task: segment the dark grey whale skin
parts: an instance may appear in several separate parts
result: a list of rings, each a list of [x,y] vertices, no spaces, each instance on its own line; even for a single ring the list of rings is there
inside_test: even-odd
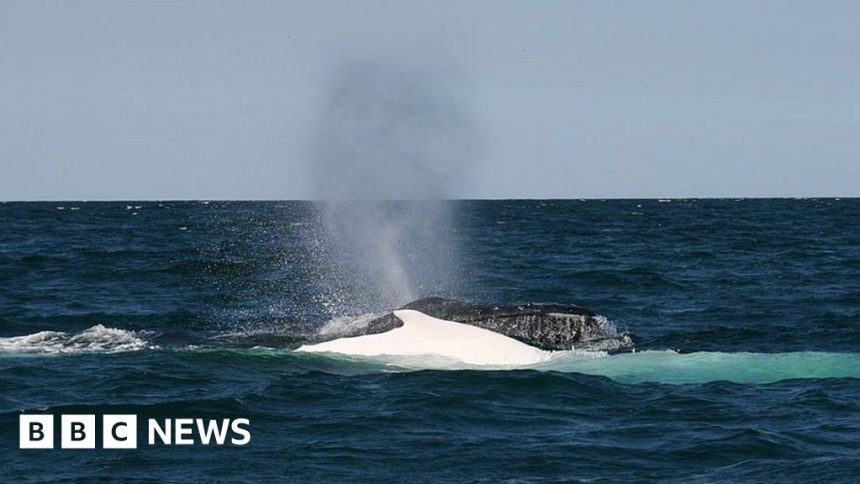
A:
[[[619,332],[602,317],[584,308],[573,305],[543,304],[528,304],[504,306],[477,304],[436,297],[430,297],[411,302],[399,309],[413,309],[436,318],[471,325],[492,331],[544,350],[569,350],[575,348],[587,349],[594,348],[611,351],[622,350],[633,346],[632,334]],[[402,326],[403,322],[391,312],[371,321],[364,330],[363,334],[377,334]]]

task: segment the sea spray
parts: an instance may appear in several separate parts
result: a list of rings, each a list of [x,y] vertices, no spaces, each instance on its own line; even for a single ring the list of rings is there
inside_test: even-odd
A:
[[[320,199],[319,230],[310,235],[317,266],[315,277],[320,301],[331,315],[389,309],[425,294],[456,294],[461,266],[452,237],[454,215],[449,199],[458,195],[469,182],[470,167],[478,155],[476,128],[466,101],[461,76],[449,66],[424,66],[378,62],[348,62],[333,70],[309,158],[316,198]]]

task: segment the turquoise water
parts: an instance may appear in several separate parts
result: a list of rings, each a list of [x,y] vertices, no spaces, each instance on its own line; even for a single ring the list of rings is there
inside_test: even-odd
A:
[[[850,353],[799,352],[783,353],[760,353],[740,352],[736,353],[702,352],[679,354],[669,351],[648,351],[638,353],[620,354],[605,358],[591,358],[546,365],[548,370],[571,372],[605,376],[619,382],[628,383],[655,382],[670,384],[696,384],[718,381],[760,384],[789,379],[810,378],[860,378],[860,354]]]
[[[6,478],[263,480],[418,481],[725,480],[850,481],[860,473],[860,226],[860,200],[679,200],[451,202],[450,240],[458,272],[433,272],[420,257],[409,258],[417,292],[499,303],[534,302],[579,303],[636,335],[636,352],[615,354],[571,352],[530,368],[474,368],[430,359],[360,358],[299,354],[292,351],[338,315],[327,292],[349,289],[348,285],[326,288],[315,244],[320,221],[312,204],[297,202],[0,203],[0,456]],[[136,413],[141,418],[185,417],[250,418],[253,442],[247,447],[143,447],[135,451],[23,451],[17,448],[18,414],[23,413]],[[371,298],[351,316],[391,309]]]

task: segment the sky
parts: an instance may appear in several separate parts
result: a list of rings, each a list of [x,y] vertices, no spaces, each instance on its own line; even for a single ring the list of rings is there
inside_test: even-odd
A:
[[[332,118],[333,86],[344,90],[343,66],[369,65],[408,75],[384,76],[366,92],[406,92],[428,86],[415,78],[445,83],[420,100],[422,106],[432,105],[438,91],[468,127],[468,160],[449,178],[469,180],[444,193],[453,198],[579,198],[860,196],[860,2],[728,1],[307,1],[0,1],[0,200],[259,199],[319,198],[318,147],[350,141]],[[427,143],[445,143],[450,133],[435,123],[417,149],[433,163]],[[372,149],[377,156],[410,152],[409,139],[394,150]],[[373,119],[379,128],[368,133],[389,142],[385,123]]]

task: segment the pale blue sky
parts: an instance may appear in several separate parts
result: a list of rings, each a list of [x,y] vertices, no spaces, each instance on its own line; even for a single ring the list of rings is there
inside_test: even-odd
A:
[[[458,97],[473,118],[478,146],[470,172],[475,181],[458,187],[457,196],[476,198],[674,197],[691,196],[860,196],[860,2],[701,1],[452,1],[233,2],[1,1],[0,6],[0,199],[285,199],[313,197],[308,153],[317,133],[330,73],[341,64],[358,60],[392,65],[456,65]]]

